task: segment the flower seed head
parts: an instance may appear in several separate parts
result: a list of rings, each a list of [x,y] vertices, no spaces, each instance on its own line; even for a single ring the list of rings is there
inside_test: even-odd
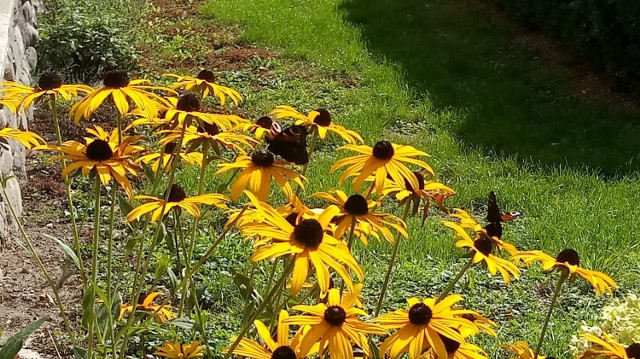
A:
[[[359,215],[364,215],[368,213],[368,204],[366,199],[362,195],[358,194],[355,194],[350,196],[344,204],[344,208],[349,214],[358,216]]]
[[[316,109],[316,110],[319,114],[314,118],[313,122],[318,125],[323,126],[325,127],[330,125],[332,120],[329,111],[325,109],[321,108],[322,109]]]
[[[272,352],[271,359],[296,359],[296,355],[293,349],[288,346],[280,346]]]
[[[394,149],[392,145],[389,141],[384,140],[376,143],[373,148],[373,156],[378,159],[381,160],[388,160],[392,158],[394,154]]]
[[[317,220],[313,219],[304,219],[294,227],[294,231],[293,232],[295,240],[300,243],[304,244],[304,245],[313,249],[317,249],[322,242],[324,234],[323,229],[321,225]]]
[[[200,110],[200,99],[193,94],[189,93],[184,95],[179,98],[176,108],[181,111],[190,112],[196,112]]]
[[[172,154],[174,151],[177,145],[175,141],[174,142],[170,142],[164,145],[163,152],[166,154]]]
[[[571,265],[577,266],[581,265],[580,264],[579,254],[573,249],[568,248],[563,250],[557,255],[556,260],[559,263],[567,263]]]
[[[105,161],[111,159],[113,152],[108,142],[104,141],[105,140],[96,139],[87,146],[86,150],[86,154],[87,158],[93,161]]]
[[[39,79],[38,86],[41,90],[52,90],[58,88],[63,84],[61,78],[56,73],[50,72],[46,72],[41,75]]]
[[[113,70],[105,72],[103,82],[105,87],[112,88],[121,88],[126,87],[130,84],[130,80],[126,71]]]
[[[168,198],[168,202],[180,202],[187,198],[187,197],[186,193],[182,187],[177,184],[173,184],[171,187]]]
[[[198,73],[197,78],[205,81],[211,83],[215,82],[216,79],[214,74],[212,71],[205,69],[203,70],[202,70]]]
[[[346,312],[342,307],[338,306],[330,306],[325,310],[324,315],[324,320],[330,325],[335,326],[339,326],[343,324],[346,320]]]
[[[273,154],[267,151],[259,151],[255,153],[251,156],[251,160],[254,165],[262,167],[269,167],[273,165],[275,158],[274,160]]]
[[[417,303],[412,306],[409,311],[409,320],[412,324],[419,325],[424,325],[428,324],[432,317],[433,313],[430,307],[423,303]]]

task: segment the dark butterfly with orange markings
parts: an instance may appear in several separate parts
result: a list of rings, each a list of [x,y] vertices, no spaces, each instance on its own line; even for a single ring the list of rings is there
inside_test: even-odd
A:
[[[496,197],[493,191],[489,194],[487,215],[486,220],[490,223],[484,227],[490,237],[494,236],[500,238],[502,237],[502,227],[501,222],[505,222],[510,221],[520,216],[522,214],[519,212],[513,212],[505,213],[501,212],[498,206]]]
[[[292,125],[274,136],[270,141],[267,149],[274,154],[278,155],[287,161],[292,162],[299,165],[303,165],[309,163],[309,156],[307,150],[307,140],[308,131],[306,127],[299,125]]]

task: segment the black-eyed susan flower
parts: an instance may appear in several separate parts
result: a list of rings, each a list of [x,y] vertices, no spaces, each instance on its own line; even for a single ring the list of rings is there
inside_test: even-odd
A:
[[[307,127],[312,131],[317,131],[318,136],[324,140],[326,137],[329,131],[338,135],[344,139],[347,143],[352,144],[363,143],[363,140],[359,134],[355,131],[346,129],[345,127],[333,123],[331,115],[327,109],[318,109],[310,111],[306,116],[302,114],[292,107],[281,105],[272,110],[270,114],[274,116],[276,119],[285,118],[292,118],[296,120],[295,124]]]
[[[336,239],[325,232],[333,218],[340,212],[336,206],[329,206],[318,217],[304,219],[293,225],[267,203],[261,202],[252,194],[246,193],[256,209],[256,216],[260,217],[260,222],[246,222],[239,228],[244,237],[262,237],[254,246],[260,246],[250,258],[253,263],[269,258],[275,258],[292,255],[294,263],[291,285],[292,296],[297,294],[304,284],[309,274],[310,264],[315,268],[316,277],[321,293],[326,293],[330,287],[330,277],[329,268],[333,269],[343,280],[350,289],[353,285],[345,265],[351,270],[361,282],[364,277],[362,270],[344,243]],[[271,244],[264,244],[270,240]]]
[[[28,131],[24,131],[17,129],[7,127],[0,130],[0,146],[7,147],[8,145],[7,139],[12,139],[17,141],[29,149],[33,147],[38,146],[45,144],[44,139],[35,133]]]
[[[258,333],[264,344],[263,345],[246,338],[242,338],[233,352],[233,354],[254,359],[269,359],[273,358],[284,359],[290,359],[303,358],[300,349],[300,339],[304,330],[300,330],[290,339],[290,324],[284,322],[290,317],[286,310],[282,310],[279,314],[276,332],[276,340],[273,339],[267,326],[259,320],[253,321]],[[314,346],[307,355],[311,355],[317,352],[317,346]],[[232,337],[232,342],[236,339]]]
[[[172,74],[165,74],[165,76],[172,77],[176,79],[172,87],[174,90],[182,88],[186,91],[193,91],[201,94],[203,99],[211,94],[211,95],[219,100],[220,105],[224,106],[227,97],[233,101],[236,106],[242,101],[242,98],[238,91],[228,87],[216,83],[216,79],[213,72],[205,69],[200,71],[197,77],[187,76],[183,76]]]
[[[248,186],[250,191],[257,196],[259,200],[266,201],[269,195],[270,184],[272,179],[276,181],[281,188],[286,192],[291,191],[291,187],[288,181],[292,180],[301,187],[305,186],[303,183],[304,177],[284,166],[289,162],[283,161],[275,160],[273,154],[267,151],[258,151],[249,156],[242,155],[237,157],[235,162],[219,164],[220,168],[215,175],[236,169],[242,170],[238,175],[231,186],[231,199],[234,201],[238,199],[244,189]]]
[[[475,324],[480,331],[488,334],[494,337],[497,337],[497,333],[495,332],[494,327],[497,327],[497,324],[493,321],[486,317],[485,317],[478,313],[468,313],[461,315],[461,318],[468,320]],[[464,328],[461,328],[463,336],[471,333],[464,333]]]
[[[448,214],[448,209],[442,204],[445,200],[456,195],[455,191],[441,183],[435,181],[425,180],[424,175],[418,171],[414,171],[418,184],[417,188],[412,187],[408,180],[399,184],[391,180],[387,181],[384,187],[383,194],[394,196],[398,202],[403,203],[406,201],[412,201],[414,210],[412,215],[415,215],[419,209],[420,203],[424,201],[423,210],[423,222],[428,215],[430,204],[433,201],[443,213]]]
[[[411,157],[428,155],[424,152],[416,149],[411,146],[393,144],[387,141],[380,141],[375,144],[373,148],[366,145],[346,145],[339,148],[340,149],[350,150],[361,154],[339,160],[332,166],[330,172],[346,166],[348,167],[339,179],[339,183],[343,183],[349,177],[356,177],[353,184],[355,192],[359,192],[362,185],[370,175],[374,175],[374,182],[372,186],[378,194],[383,193],[384,185],[388,177],[397,183],[404,183],[405,180],[409,182],[413,188],[419,188],[419,184],[417,179],[413,172],[405,164],[413,164],[433,174],[433,169],[425,162]]]
[[[156,114],[158,110],[158,104],[166,101],[151,90],[158,90],[168,92],[176,92],[165,87],[149,85],[150,81],[142,79],[130,80],[128,74],[124,71],[115,71],[106,71],[103,81],[103,87],[93,91],[71,107],[70,114],[73,118],[75,123],[78,125],[81,119],[89,119],[96,110],[107,98],[111,98],[117,109],[120,116],[124,116],[128,113],[130,108],[129,101],[132,101],[136,107],[151,114]]]
[[[63,154],[52,159],[64,159],[72,161],[62,170],[62,175],[66,176],[79,168],[84,177],[94,172],[98,175],[101,182],[104,186],[108,185],[112,177],[123,187],[130,198],[134,195],[131,184],[127,178],[127,174],[135,176],[140,168],[134,162],[133,157],[143,150],[142,146],[132,145],[141,137],[135,136],[127,136],[122,138],[122,142],[118,143],[118,128],[108,133],[98,125],[85,131],[94,137],[85,137],[85,144],[75,141],[66,141],[61,146],[51,145],[37,147],[37,149],[44,149],[58,151]]]
[[[170,171],[173,160],[178,157],[173,154],[178,143],[174,142],[169,142],[164,145],[160,151],[144,155],[140,157],[135,161],[138,163],[144,163],[150,166],[153,172],[157,172],[161,169],[166,172]],[[202,167],[203,155],[201,152],[194,151],[186,152],[180,151],[177,155],[182,160],[190,164],[196,164]]]
[[[535,354],[533,349],[529,347],[528,343],[524,341],[517,341],[512,344],[502,344],[501,347],[509,350],[517,356],[509,358],[511,359],[535,359]],[[538,354],[537,359],[556,359],[552,357],[546,357]]]
[[[445,336],[439,335],[444,344],[446,349],[447,353],[446,359],[488,359],[485,352],[479,347],[473,344],[465,342],[461,343],[451,339]],[[433,359],[438,359],[440,358],[432,348],[429,352],[429,357]]]
[[[397,358],[403,353],[408,353],[411,359],[419,359],[424,351],[430,348],[440,358],[448,358],[448,352],[442,337],[446,337],[458,343],[464,343],[464,339],[460,333],[461,328],[467,328],[477,333],[477,326],[468,320],[461,318],[462,315],[474,312],[469,310],[459,309],[453,309],[451,306],[463,299],[457,295],[451,295],[436,303],[436,299],[430,298],[421,301],[417,298],[411,298],[407,299],[409,309],[399,309],[393,312],[382,315],[374,320],[387,330],[399,329],[384,341],[380,347],[381,356],[388,353],[391,359]]]
[[[519,252],[513,256],[514,260],[521,261],[526,265],[536,262],[540,262],[544,270],[558,270],[572,276],[580,276],[591,284],[598,295],[606,292],[610,292],[617,287],[615,281],[607,275],[601,272],[587,269],[580,266],[580,260],[579,255],[576,250],[568,248],[561,251],[555,258],[539,250]]]
[[[226,148],[232,151],[236,151],[246,155],[245,148],[252,148],[257,142],[250,137],[240,134],[229,132],[222,132],[217,125],[204,122],[198,127],[192,126],[186,127],[184,133],[180,130],[176,129],[172,130],[161,130],[156,133],[164,137],[158,142],[162,145],[172,142],[176,142],[183,136],[183,145],[188,146],[192,150],[196,148],[201,147],[206,143],[209,147],[214,149],[218,154],[220,146]]]
[[[227,201],[226,197],[218,193],[200,195],[191,197],[187,196],[186,192],[177,184],[173,184],[170,189],[166,203],[164,198],[159,198],[151,196],[141,195],[136,196],[135,199],[148,200],[150,201],[137,207],[130,211],[127,216],[127,220],[130,222],[137,219],[143,215],[153,211],[151,221],[155,223],[174,208],[181,208],[194,217],[199,218],[200,214],[199,205],[212,205],[221,208],[226,208],[225,202]]]
[[[252,123],[248,121],[240,124],[236,126],[236,129],[243,132],[247,132],[252,134],[256,140],[260,140],[263,138],[271,139],[278,133],[282,131],[281,125],[270,117],[266,116],[262,116]]]
[[[153,353],[155,355],[171,359],[182,359],[202,357],[204,356],[203,349],[204,351],[204,346],[200,345],[200,341],[195,341],[191,343],[185,344],[175,341],[171,342],[167,341],[162,346],[156,347],[157,352]]]
[[[499,272],[506,283],[510,283],[512,277],[518,279],[520,271],[517,266],[512,263],[493,254],[495,245],[493,240],[481,228],[476,234],[476,238],[474,241],[465,230],[459,225],[453,222],[444,222],[444,225],[452,229],[456,232],[456,236],[461,239],[455,243],[455,247],[469,249],[472,256],[472,263],[475,264],[481,262],[486,265],[489,272],[493,275]]]
[[[406,224],[399,218],[388,213],[373,211],[380,204],[376,201],[368,200],[359,194],[355,194],[348,196],[342,190],[335,190],[330,192],[320,192],[313,195],[324,199],[340,208],[340,215],[334,220],[337,224],[334,230],[334,236],[341,239],[349,230],[353,224],[360,234],[364,234],[359,238],[364,239],[366,245],[366,234],[378,237],[378,233],[390,243],[395,243],[395,237],[390,228],[408,239]]]
[[[362,322],[358,317],[368,315],[365,311],[353,306],[359,296],[362,285],[357,283],[352,293],[347,293],[341,298],[340,290],[334,288],[329,290],[326,304],[320,303],[313,306],[305,305],[297,305],[292,309],[309,314],[289,317],[285,322],[293,325],[308,326],[309,330],[301,340],[300,349],[303,355],[308,355],[315,344],[320,342],[320,357],[327,347],[331,359],[354,359],[351,341],[364,352],[366,356],[371,357],[371,353],[366,334],[384,334],[388,331],[380,325]]]
[[[18,108],[29,109],[33,103],[44,96],[51,98],[55,101],[60,97],[69,102],[81,93],[90,93],[94,90],[89,86],[78,84],[71,85],[69,84],[64,84],[61,78],[56,73],[46,72],[40,76],[37,87],[32,87],[10,81],[4,82],[0,85],[6,86],[0,89],[0,93],[6,93],[8,97],[17,96],[21,98],[18,105]]]
[[[519,252],[514,245],[503,240],[497,236],[491,236],[488,231],[486,227],[484,228],[466,211],[462,209],[455,208],[450,216],[459,220],[460,227],[471,230],[473,231],[476,237],[487,235],[492,240],[494,244],[499,250],[504,250],[512,256]]]
[[[172,128],[181,127],[186,120],[189,125],[191,120],[195,119],[203,123],[214,124],[224,131],[229,130],[241,123],[246,121],[239,116],[222,114],[202,112],[200,99],[192,93],[188,93],[176,98],[167,98],[168,105],[160,109],[165,111],[164,122],[168,124]]]
[[[153,316],[154,320],[158,323],[164,323],[165,321],[173,319],[175,316],[170,305],[164,305],[154,304],[154,300],[162,294],[159,292],[152,292],[145,297],[140,303],[135,306],[136,310],[141,310],[146,312]],[[123,318],[126,315],[132,312],[134,308],[134,306],[130,304],[122,304],[120,309],[119,320]],[[102,302],[100,299],[98,302]]]
[[[610,336],[603,332],[602,338],[592,334],[585,334],[581,336],[589,342],[590,342],[593,347],[587,350],[578,357],[581,359],[601,358],[622,359],[640,359],[640,343],[633,343],[626,348]]]
[[[7,95],[6,95],[1,98],[0,99],[0,110],[4,107],[6,107],[10,112],[15,114],[19,105],[21,101],[21,98],[16,96],[15,97],[11,97]]]

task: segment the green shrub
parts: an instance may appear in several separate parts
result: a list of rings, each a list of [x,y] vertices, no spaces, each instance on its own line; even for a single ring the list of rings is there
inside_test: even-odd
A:
[[[39,60],[38,71],[52,70],[64,75],[68,81],[91,83],[98,81],[105,68],[116,67],[123,70],[131,70],[135,66],[137,57],[135,35],[144,29],[140,27],[141,10],[146,8],[140,0],[98,1],[92,0],[64,1],[50,3],[44,15],[40,30],[41,38],[38,44]]]
[[[636,0],[493,0],[503,6],[507,11],[516,15],[535,27],[541,29],[558,37],[595,65],[614,75],[618,80],[618,90],[637,92],[640,88],[640,69],[637,65],[640,61],[640,2]]]

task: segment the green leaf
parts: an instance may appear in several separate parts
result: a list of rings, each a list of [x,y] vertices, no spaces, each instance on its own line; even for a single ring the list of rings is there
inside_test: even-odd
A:
[[[47,320],[50,318],[45,317],[31,323],[14,335],[7,340],[0,350],[0,359],[10,359],[14,358],[21,349],[23,344],[25,340]]]
[[[88,359],[87,352],[86,350],[78,347],[73,347],[72,352],[73,350],[74,358],[77,359]]]
[[[119,206],[122,214],[127,215],[133,208],[133,206],[131,204],[124,196],[120,195],[118,196]]]
[[[181,317],[182,318],[178,318],[167,321],[163,324],[167,324],[170,325],[189,330],[193,329],[195,323],[193,319]]]
[[[76,267],[76,268],[80,269],[80,264],[78,256],[76,254],[71,247],[58,238],[47,234],[46,233],[42,233],[42,235],[51,239],[55,241],[63,250],[67,255],[73,262]]]
[[[92,284],[86,288],[82,301],[82,325],[88,328],[89,324],[93,322],[95,314],[94,310],[95,298],[95,292],[94,285]]]

